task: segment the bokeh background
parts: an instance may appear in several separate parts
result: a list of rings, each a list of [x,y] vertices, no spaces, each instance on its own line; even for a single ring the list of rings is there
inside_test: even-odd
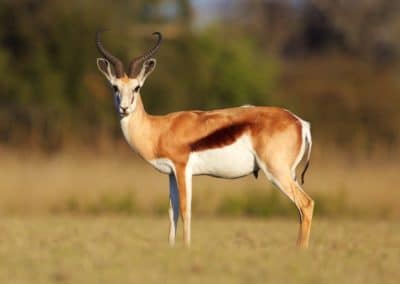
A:
[[[95,66],[95,60],[99,55],[93,44],[94,31],[105,26],[111,31],[104,35],[105,44],[116,54],[127,62],[153,44],[152,31],[161,31],[165,39],[159,53],[157,70],[146,85],[142,95],[149,113],[159,114],[185,109],[207,109],[249,104],[285,106],[312,122],[315,137],[318,142],[368,155],[376,151],[389,152],[397,148],[399,140],[400,103],[398,62],[400,47],[400,20],[398,16],[399,4],[395,1],[308,1],[302,0],[280,1],[194,1],[70,1],[63,3],[56,1],[1,1],[0,11],[1,31],[0,61],[1,113],[0,137],[2,145],[16,149],[23,147],[54,153],[75,144],[94,150],[122,139],[112,106],[110,90]]]
[[[0,213],[3,219],[2,229],[6,234],[3,240],[15,240],[12,234],[41,239],[41,230],[29,232],[33,215],[38,228],[56,226],[58,218],[67,218],[66,227],[83,226],[80,230],[89,225],[79,225],[80,218],[119,218],[123,220],[149,220],[141,224],[150,235],[155,226],[162,226],[167,234],[168,179],[137,158],[124,141],[112,101],[111,89],[96,67],[96,59],[99,55],[94,45],[94,34],[100,27],[109,29],[102,37],[106,47],[127,63],[153,44],[152,32],[160,31],[165,38],[157,55],[157,68],[147,80],[141,92],[146,110],[152,114],[163,114],[179,110],[221,108],[245,104],[283,106],[311,123],[314,144],[311,163],[304,188],[316,201],[316,221],[321,220],[322,228],[315,224],[317,242],[322,246],[329,239],[328,251],[347,249],[342,260],[356,251],[360,259],[369,259],[355,243],[349,246],[341,224],[356,225],[357,231],[367,230],[364,235],[380,236],[395,248],[399,246],[399,239],[391,240],[400,217],[399,165],[400,161],[400,2],[381,0],[350,1],[310,0],[140,0],[132,1],[78,0],[62,1],[40,0],[0,0]],[[281,226],[295,237],[296,210],[292,204],[268,183],[264,177],[228,181],[202,177],[194,177],[194,227],[196,219],[211,218],[217,231],[231,218],[241,220],[282,220],[268,229]],[[40,271],[38,280],[60,282],[75,279],[65,270],[50,269],[44,273],[40,267],[26,274],[31,276]],[[386,250],[377,258],[375,277],[355,277],[353,282],[367,283],[383,277],[377,267],[390,257],[393,250]],[[262,246],[256,239],[241,232],[232,239],[241,239],[240,244]],[[4,244],[0,251],[8,260],[16,247]],[[207,271],[200,260],[187,270],[194,273]],[[346,267],[336,268],[340,275],[349,275]],[[345,279],[326,276],[324,283]],[[338,230],[329,237],[326,231],[334,227]],[[392,228],[382,235],[378,228]],[[151,248],[155,240],[143,241]],[[17,275],[7,270],[5,278]],[[22,260],[16,264],[27,267]],[[357,265],[358,272],[365,271]],[[268,242],[267,247],[277,246]],[[368,246],[368,238],[362,244]]]

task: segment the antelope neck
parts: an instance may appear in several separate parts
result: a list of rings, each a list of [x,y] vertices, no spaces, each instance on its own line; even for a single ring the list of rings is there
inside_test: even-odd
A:
[[[121,125],[122,131],[126,140],[133,149],[137,153],[146,160],[152,159],[154,154],[153,148],[150,142],[154,140],[154,130],[152,126],[151,120],[151,116],[146,112],[143,106],[140,95],[137,95],[136,99],[136,105],[135,109],[132,113],[125,117],[121,119]]]

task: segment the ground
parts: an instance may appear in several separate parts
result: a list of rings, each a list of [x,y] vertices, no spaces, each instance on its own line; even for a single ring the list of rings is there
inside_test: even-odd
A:
[[[399,263],[400,259],[400,225],[397,221],[367,220],[363,221],[316,219],[312,229],[312,238],[309,250],[299,250],[294,246],[298,227],[296,222],[284,219],[202,218],[198,216],[193,217],[192,248],[186,249],[182,246],[181,231],[178,245],[172,248],[167,245],[168,218],[132,216],[58,216],[56,217],[2,217],[0,223],[0,283],[185,283],[395,283],[400,279]]]
[[[252,176],[236,180],[224,180],[205,177],[194,177],[193,185],[192,248],[183,248],[181,226],[179,232],[178,245],[174,248],[168,247],[168,177],[157,172],[133,154],[99,155],[72,152],[48,157],[0,151],[0,284],[95,283],[142,283],[186,283],[250,284],[257,283],[329,283],[397,283],[400,278],[400,206],[400,192],[395,185],[400,184],[399,161],[378,159],[356,160],[347,156],[329,155],[315,147],[311,166],[307,174],[304,188],[316,201],[315,214],[309,250],[298,250],[295,246],[297,234],[297,213],[293,204],[261,175],[257,180]]]

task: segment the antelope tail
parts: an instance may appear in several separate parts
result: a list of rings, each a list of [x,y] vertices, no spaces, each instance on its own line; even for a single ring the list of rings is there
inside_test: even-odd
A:
[[[305,146],[307,147],[307,157],[305,166],[301,174],[301,184],[304,184],[304,177],[307,170],[310,164],[310,159],[312,144],[311,132],[309,123],[306,123],[306,127],[304,127],[303,132],[304,130],[304,134],[303,134]]]

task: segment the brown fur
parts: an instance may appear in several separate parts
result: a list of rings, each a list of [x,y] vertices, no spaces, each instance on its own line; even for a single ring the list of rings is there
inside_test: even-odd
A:
[[[216,130],[210,134],[190,144],[191,151],[198,151],[205,150],[213,148],[219,148],[233,143],[250,127],[250,123],[243,122],[241,123],[233,124],[220,129]]]
[[[121,81],[125,83],[128,83],[130,79],[125,73],[124,76],[120,78]]]
[[[280,144],[288,144],[284,149],[291,148],[289,160],[294,161],[301,146],[301,126],[298,120],[290,113],[284,109],[269,107],[234,108],[208,111],[193,111],[177,112],[162,116],[151,116],[144,111],[140,96],[137,96],[138,104],[130,123],[130,139],[141,156],[147,160],[168,157],[176,163],[185,164],[191,151],[197,151],[209,149],[231,144],[248,130],[251,135],[255,149],[262,152],[269,148],[273,151],[275,147],[282,148],[273,141],[278,140]],[[274,136],[279,139],[270,139]]]
[[[184,111],[161,116],[148,115],[144,109],[140,96],[135,96],[136,104],[136,109],[128,118],[124,118],[121,122],[125,137],[133,149],[144,159],[151,162],[158,159],[167,158],[173,165],[174,170],[168,171],[169,161],[165,172],[169,173],[171,178],[176,179],[179,198],[179,210],[183,220],[184,236],[185,244],[190,245],[191,199],[191,172],[187,165],[191,152],[223,147],[232,144],[245,133],[248,133],[252,143],[251,151],[256,155],[257,165],[297,206],[300,216],[300,226],[298,238],[298,245],[305,248],[308,244],[314,205],[313,200],[304,192],[293,178],[293,169],[294,163],[299,155],[302,144],[302,125],[298,118],[284,109],[272,107],[244,107],[207,111]],[[121,84],[130,84],[130,79],[125,75],[119,79]],[[174,220],[171,220],[174,216],[170,214],[170,232],[174,233]],[[113,76],[98,66],[108,79]],[[170,242],[175,242],[175,236],[170,234]],[[142,73],[140,80],[144,81],[145,77]],[[258,169],[254,169],[255,177]],[[160,160],[155,162],[164,163]],[[175,188],[172,184],[171,189]]]
[[[291,177],[291,168],[299,154],[302,141],[302,127],[300,121],[292,114],[284,109],[268,107],[234,108],[210,111],[191,111],[177,112],[162,116],[152,116],[147,114],[143,107],[140,96],[138,96],[136,110],[131,115],[129,122],[129,134],[128,141],[145,160],[149,161],[161,158],[169,158],[175,166],[180,202],[180,212],[183,219],[185,242],[188,246],[190,242],[190,210],[186,205],[187,197],[186,193],[185,170],[190,153],[194,151],[200,151],[225,146],[235,142],[243,133],[248,133],[252,140],[254,150],[274,177],[282,186],[281,190],[295,203],[299,210],[300,218],[300,225],[298,245],[305,248],[308,244],[314,202],[299,186]]]

